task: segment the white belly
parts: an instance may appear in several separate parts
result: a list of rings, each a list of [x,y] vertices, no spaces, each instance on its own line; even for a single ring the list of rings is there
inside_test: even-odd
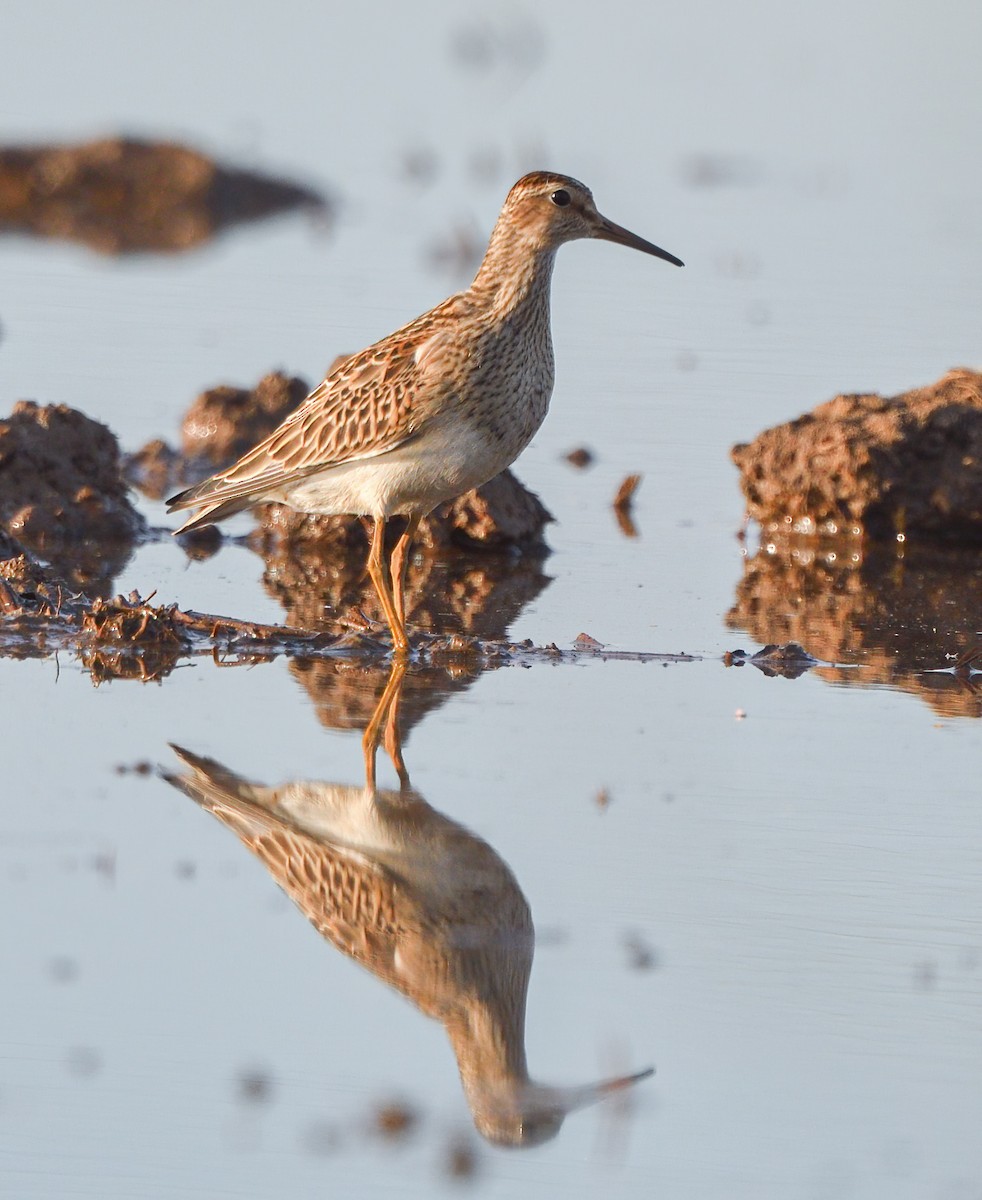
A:
[[[507,455],[470,424],[459,421],[449,426],[432,425],[417,439],[384,455],[338,465],[284,488],[270,497],[302,512],[382,516],[425,514],[440,504],[488,481],[512,462],[515,455]]]

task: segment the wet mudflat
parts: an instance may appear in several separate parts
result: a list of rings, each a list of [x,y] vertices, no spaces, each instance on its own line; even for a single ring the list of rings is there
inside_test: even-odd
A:
[[[393,673],[363,579],[359,528],[312,536],[281,513],[232,521],[221,539],[178,545],[152,479],[111,507],[66,475],[66,505],[122,526],[122,551],[46,520],[50,476],[38,466],[10,533],[49,565],[4,571],[0,691],[5,769],[0,834],[4,1019],[0,1042],[0,1172],[5,1196],[266,1196],[298,1193],[740,1197],[971,1197],[982,1189],[979,1125],[982,863],[978,802],[982,582],[978,547],[926,536],[950,494],[918,477],[921,529],[890,516],[878,540],[791,524],[749,528],[730,450],[842,393],[897,395],[979,361],[977,170],[964,147],[981,114],[967,64],[982,35],[974,9],[898,28],[873,4],[840,23],[818,9],[780,42],[762,15],[732,30],[665,13],[608,61],[584,30],[512,13],[469,24],[437,5],[377,44],[381,84],[339,117],[316,82],[325,44],[369,33],[352,18],[299,15],[248,31],[209,16],[195,41],[157,30],[154,94],[130,87],[138,67],[108,48],[139,33],[96,5],[106,64],[82,89],[6,105],[11,143],[63,146],[124,130],[209,151],[227,168],[291,182],[332,199],[332,224],[298,211],[187,239],[106,258],[83,232],[0,237],[3,420],[20,400],[66,405],[111,429],[125,458],[162,439],[141,465],[172,471],[205,388],[232,404],[277,370],[285,393],[459,287],[509,184],[526,168],[551,165],[584,178],[612,217],[677,251],[690,265],[667,278],[612,246],[571,246],[557,264],[554,319],[558,380],[551,416],[514,474],[555,519],[519,545],[462,545],[458,517],[488,530],[488,507],[449,517],[412,564],[417,651],[403,678]],[[642,156],[617,113],[675,112]],[[555,96],[573,78],[585,89],[575,126],[556,116]],[[656,1070],[599,1100],[592,1085]],[[356,87],[355,63],[338,57],[337,86]],[[197,85],[167,84],[175,54]],[[628,476],[640,474],[629,505],[612,504]],[[700,47],[698,83],[677,48]],[[290,64],[291,90],[262,55]]]

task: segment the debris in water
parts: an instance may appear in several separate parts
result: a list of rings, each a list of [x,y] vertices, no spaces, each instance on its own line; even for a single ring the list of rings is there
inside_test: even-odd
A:
[[[767,676],[782,676],[788,678],[796,678],[818,663],[798,642],[789,642],[783,645],[777,644],[767,644],[751,656],[741,649],[726,652],[722,658],[726,667],[739,666],[749,663],[761,670]]]
[[[420,1121],[420,1114],[407,1103],[400,1101],[392,1101],[380,1105],[374,1115],[373,1123],[376,1131],[383,1137],[389,1140],[402,1140],[414,1130]]]
[[[564,456],[566,461],[572,466],[580,470],[585,469],[593,464],[595,460],[595,456],[590,450],[585,447],[580,447],[572,450]]]
[[[638,535],[638,531],[632,518],[632,509],[634,497],[643,477],[639,474],[630,474],[623,480],[613,500],[613,506],[621,532],[627,537],[635,539]]]
[[[240,1074],[237,1084],[237,1090],[238,1098],[245,1103],[256,1105],[266,1104],[271,1101],[273,1089],[273,1081],[270,1073],[257,1069],[247,1069]]]
[[[69,1049],[66,1055],[66,1067],[69,1073],[78,1078],[92,1078],[102,1070],[102,1057],[98,1051],[91,1047],[83,1046],[77,1046]]]
[[[574,648],[580,650],[599,650],[603,649],[603,644],[585,632],[580,632],[575,638],[573,642]]]
[[[478,1155],[472,1139],[463,1135],[457,1135],[451,1140],[446,1153],[446,1173],[450,1178],[458,1180],[470,1180],[474,1178],[478,1169]]]
[[[638,971],[649,971],[655,969],[658,964],[658,958],[656,952],[644,938],[634,930],[624,935],[624,944],[629,956],[629,964],[632,969]]]

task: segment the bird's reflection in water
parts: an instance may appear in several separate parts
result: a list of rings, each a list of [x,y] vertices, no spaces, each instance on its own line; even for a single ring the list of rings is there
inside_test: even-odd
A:
[[[456,1056],[466,1097],[478,1131],[493,1144],[530,1147],[555,1136],[568,1112],[628,1087],[652,1072],[648,1071],[578,1087],[549,1087],[529,1080],[524,1045],[525,1007],[534,947],[534,930],[527,901],[510,869],[487,843],[431,807],[410,785],[400,746],[398,708],[406,665],[395,665],[364,735],[366,783],[362,786],[316,781],[295,781],[272,788],[251,783],[216,762],[175,747],[188,771],[167,778],[234,831],[324,937],[444,1025]],[[398,791],[376,787],[375,761],[378,744],[384,744],[402,781]]]

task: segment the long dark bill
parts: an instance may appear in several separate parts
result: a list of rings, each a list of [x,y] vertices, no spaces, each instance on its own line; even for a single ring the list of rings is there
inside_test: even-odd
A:
[[[626,246],[660,258],[679,267],[685,266],[682,260],[663,249],[645,240],[624,228],[610,221],[606,218],[600,216],[594,236],[598,238]]]

